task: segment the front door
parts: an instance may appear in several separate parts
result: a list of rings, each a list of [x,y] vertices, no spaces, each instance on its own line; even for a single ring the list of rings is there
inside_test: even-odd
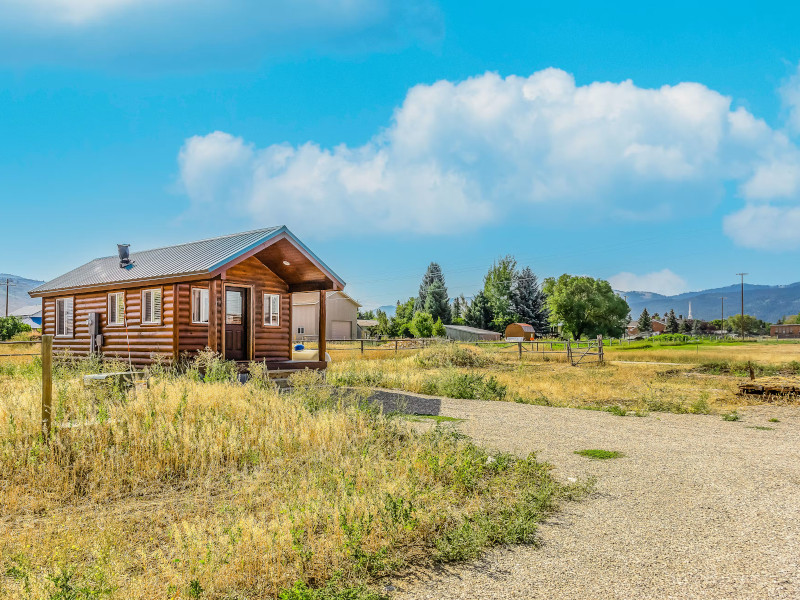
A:
[[[229,360],[244,360],[248,358],[247,354],[248,326],[247,317],[249,313],[247,305],[248,296],[246,288],[232,287],[227,287],[225,293],[225,357]]]

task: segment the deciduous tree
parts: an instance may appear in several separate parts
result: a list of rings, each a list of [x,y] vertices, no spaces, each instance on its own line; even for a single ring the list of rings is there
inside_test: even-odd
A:
[[[590,336],[603,335],[617,337],[622,335],[630,309],[626,301],[615,293],[608,282],[604,280],[597,280],[587,276],[574,276],[565,274],[557,278],[546,278],[543,289],[547,296],[550,313],[550,322],[554,324],[562,323],[564,333],[572,335],[576,340],[585,335]]]

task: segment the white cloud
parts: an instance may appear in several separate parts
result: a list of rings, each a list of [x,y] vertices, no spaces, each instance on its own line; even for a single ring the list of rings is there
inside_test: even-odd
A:
[[[783,104],[787,112],[787,122],[789,129],[795,133],[800,133],[800,66],[799,64],[796,71],[784,84],[780,89]]]
[[[607,279],[614,289],[622,291],[647,291],[669,296],[679,294],[688,290],[687,282],[681,277],[673,272],[666,268],[660,271],[639,275],[628,272],[622,272]]]
[[[484,74],[458,83],[443,81],[411,88],[389,126],[361,147],[323,148],[311,142],[297,147],[281,144],[260,149],[221,132],[189,139],[181,154],[181,176],[191,199],[234,204],[261,218],[278,216],[287,221],[323,211],[340,227],[350,231],[372,229],[439,233],[479,227],[487,221],[537,219],[560,213],[579,220],[592,218],[607,222],[660,220],[687,213],[706,214],[723,199],[726,185],[738,186],[740,195],[748,202],[797,199],[800,192],[800,152],[788,138],[742,108],[732,109],[730,98],[695,82],[652,89],[639,88],[629,81],[576,86],[571,74],[550,68],[525,77]],[[247,148],[247,153],[221,170],[210,165],[196,166],[211,150],[195,153],[193,149],[220,144]],[[331,229],[328,218],[316,220],[319,228]],[[198,186],[196,173],[201,173],[204,183]]]
[[[430,0],[6,0],[0,0],[0,64],[64,64],[129,66],[150,71],[174,67],[237,63],[258,64],[266,55],[318,49],[352,51],[392,48],[419,42],[428,43],[441,37],[442,25],[441,13]]]
[[[724,218],[724,231],[741,245],[749,248],[779,251],[800,249],[800,206],[794,205],[750,205]]]

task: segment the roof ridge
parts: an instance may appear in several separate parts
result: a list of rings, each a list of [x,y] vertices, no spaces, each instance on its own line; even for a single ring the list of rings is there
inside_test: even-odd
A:
[[[254,233],[261,232],[271,232],[286,226],[284,224],[279,226],[275,226],[250,230],[217,236],[175,244],[167,245],[153,248],[149,248],[142,250],[131,251],[130,254],[132,256],[139,253],[162,250],[169,248],[175,248],[215,240],[222,239]],[[118,255],[110,255],[106,256],[98,257],[89,262],[111,258],[117,259]]]

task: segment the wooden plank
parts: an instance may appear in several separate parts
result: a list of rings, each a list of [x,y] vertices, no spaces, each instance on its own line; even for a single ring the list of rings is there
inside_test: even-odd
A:
[[[326,303],[327,293],[324,289],[319,292],[320,297],[319,306],[318,340],[318,354],[320,361],[325,361],[326,345]]]
[[[52,395],[52,362],[53,336],[49,334],[42,335],[41,361],[42,363],[42,391],[41,414],[43,431],[45,438],[49,437],[51,421]]]
[[[207,346],[214,351],[217,351],[218,322],[217,289],[216,280],[211,280],[209,287],[209,318],[207,340]]]
[[[180,350],[179,343],[179,327],[180,315],[179,306],[178,283],[173,284],[173,289],[171,303],[172,301],[173,320],[173,338],[172,342],[173,350],[173,363],[178,364]],[[189,314],[189,319],[191,319],[191,314]]]

